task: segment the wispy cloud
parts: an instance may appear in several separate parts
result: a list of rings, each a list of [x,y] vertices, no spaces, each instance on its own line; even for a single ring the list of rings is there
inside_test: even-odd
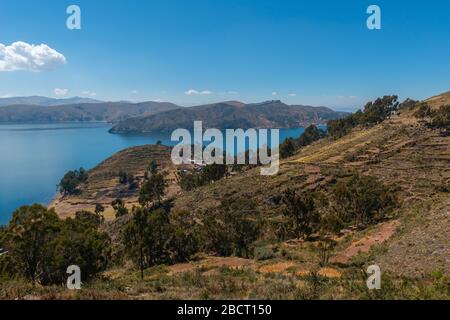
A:
[[[272,96],[277,96],[278,93],[275,91],[273,93],[272,91]]]
[[[349,96],[340,95],[336,97],[339,99],[347,99],[351,100],[358,99],[358,96],[351,95]]]
[[[295,93],[289,93],[289,95],[288,93],[289,97],[295,97],[298,95]]]
[[[55,67],[66,63],[67,61],[64,55],[58,52],[45,44],[35,45],[20,41],[19,41],[7,46],[1,43],[0,44],[0,72],[8,72],[22,70],[34,72],[38,72],[54,68]]]
[[[54,90],[54,94],[57,96],[64,96],[68,94],[69,90],[67,89],[55,88]]]
[[[212,91],[207,90],[201,91],[199,91],[192,89],[189,90],[184,93],[189,96],[198,95],[208,95],[212,94]]]
[[[84,96],[89,96],[93,97],[97,95],[97,93],[89,91],[83,91],[81,94]]]
[[[131,92],[132,94],[136,94],[139,92],[136,90],[132,90]]]

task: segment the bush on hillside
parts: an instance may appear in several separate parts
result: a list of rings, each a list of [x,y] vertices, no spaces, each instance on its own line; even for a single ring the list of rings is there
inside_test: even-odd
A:
[[[311,194],[304,193],[302,194],[297,194],[293,189],[289,189],[284,192],[282,199],[283,206],[282,213],[288,219],[287,226],[284,227],[287,233],[296,238],[308,238],[313,232],[317,231],[320,222],[320,218],[314,198]]]
[[[108,236],[97,231],[99,223],[96,215],[85,212],[77,214],[74,219],[61,220],[53,210],[49,210],[43,206],[35,204],[31,206],[24,206],[15,211],[11,221],[3,233],[3,244],[7,252],[3,263],[8,263],[14,274],[18,274],[35,283],[39,283],[43,285],[54,284],[63,284],[67,278],[66,270],[71,265],[78,265],[81,269],[81,274],[83,281],[91,278],[107,268],[110,252],[110,240]]]
[[[186,191],[190,191],[199,187],[210,184],[212,182],[217,181],[225,177],[228,171],[227,165],[213,163],[202,168],[202,171],[197,173],[188,173],[182,174],[179,180],[179,184],[182,189]]]
[[[441,106],[438,110],[433,112],[432,115],[431,126],[435,128],[438,128],[450,130],[450,105],[445,105],[447,106]]]
[[[182,224],[171,221],[169,211],[162,206],[153,210],[142,207],[135,208],[133,211],[133,218],[125,227],[123,231],[123,241],[128,257],[132,259],[140,270],[142,279],[144,269],[159,264],[182,262],[186,261],[193,253],[197,251],[197,244],[194,231],[189,223]]]
[[[421,119],[429,117],[432,115],[431,107],[428,104],[424,103],[419,103],[421,104],[416,104],[416,106],[415,106],[417,110],[414,114],[415,117]]]
[[[127,215],[129,212],[125,205],[125,203],[123,200],[119,199],[115,199],[111,204],[112,208],[114,209],[116,218]]]
[[[222,201],[221,205],[217,208],[207,213],[203,221],[203,229],[202,242],[206,251],[223,256],[227,256],[234,255],[247,258],[251,256],[253,247],[253,243],[257,240],[260,233],[260,225],[256,217],[255,205],[251,200],[240,198],[238,199]]]
[[[58,185],[59,191],[64,195],[73,195],[79,193],[78,186],[81,184],[87,181],[88,177],[88,175],[86,171],[82,168],[78,170],[70,171],[65,174]]]
[[[336,139],[348,134],[351,130],[359,125],[366,126],[372,126],[382,122],[394,114],[398,110],[400,105],[398,101],[397,102],[398,97],[394,95],[392,96],[384,96],[383,98],[379,98],[372,102],[367,103],[363,111],[359,111],[342,119],[332,120],[328,122],[328,131],[331,136]]]
[[[334,201],[334,205],[338,212],[340,217],[347,223],[353,223],[365,225],[382,219],[395,207],[395,199],[390,190],[386,187],[374,177],[356,174],[348,178],[341,179],[333,188],[332,193]]]
[[[300,148],[307,146],[318,140],[319,140],[327,136],[326,132],[318,128],[314,124],[305,129],[304,133],[299,137],[295,139],[291,138],[286,139],[283,143],[280,144],[279,153],[280,151],[280,158],[283,159],[293,156]]]
[[[396,204],[395,198],[387,187],[386,187],[374,177],[355,174],[350,177],[344,178],[337,181],[336,185],[329,189],[312,193],[298,193],[293,190],[289,189],[283,194],[281,211],[285,217],[285,221],[277,224],[277,234],[280,240],[296,238],[307,238],[314,234],[324,237],[338,233],[344,228],[353,225],[364,226],[371,223],[375,223],[381,220],[392,211]]]
[[[323,130],[320,129],[313,125],[312,125],[307,128],[306,129],[304,133],[296,140],[296,145],[299,147],[304,147],[309,145],[316,141],[321,139],[327,136],[327,133]]]
[[[140,190],[139,197],[139,203],[143,206],[147,207],[151,204],[155,202],[158,206],[161,202],[162,198],[164,195],[167,184],[162,174],[155,174],[150,177],[145,181]]]
[[[289,138],[284,141],[284,142],[280,144],[279,148],[280,158],[283,159],[288,158],[294,155],[297,149],[293,138]]]

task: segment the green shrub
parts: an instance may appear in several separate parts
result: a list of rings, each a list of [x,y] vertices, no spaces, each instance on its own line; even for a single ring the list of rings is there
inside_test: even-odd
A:
[[[78,213],[74,219],[61,220],[53,210],[49,210],[43,206],[35,204],[31,206],[24,206],[15,211],[11,221],[3,234],[3,244],[8,252],[6,256],[13,270],[14,274],[22,276],[33,282],[40,283],[44,285],[53,284],[62,284],[67,277],[66,270],[71,265],[78,265],[81,269],[82,279],[89,279],[107,268],[110,252],[110,241],[108,235],[96,231],[99,224],[98,216],[84,212]]]
[[[436,111],[434,111],[432,115],[431,126],[435,128],[440,128],[450,130],[450,105],[439,107],[441,108]]]
[[[252,245],[257,239],[260,233],[260,225],[256,218],[255,206],[253,202],[247,199],[240,198],[238,199],[222,201],[221,205],[217,208],[207,213],[203,221],[203,227],[202,242],[206,251],[218,254],[222,256],[227,256],[234,255],[247,258],[252,254]]]
[[[365,224],[373,222],[382,219],[386,214],[392,210],[395,205],[395,199],[390,190],[386,187],[374,177],[355,174],[353,176],[339,180],[332,190],[334,205],[338,212],[339,218],[348,223]]]
[[[126,254],[140,269],[142,278],[146,268],[160,264],[170,263],[184,262],[193,254],[197,251],[197,240],[194,225],[185,219],[184,224],[179,221],[170,219],[169,210],[162,206],[152,210],[142,207],[135,208],[133,211],[133,219],[123,228],[123,244],[126,249]]]
[[[422,119],[428,117],[429,117],[433,114],[432,113],[430,106],[425,103],[421,103],[417,105],[416,106],[417,110],[414,114],[415,117],[418,118]]]
[[[295,142],[293,138],[288,138],[281,144],[280,144],[279,148],[280,158],[283,159],[288,158],[294,155],[296,151],[296,149]]]
[[[59,184],[58,183],[59,191],[64,195],[71,195],[75,194],[79,192],[78,187],[80,184],[86,182],[88,178],[88,175],[86,171],[82,168],[78,169],[80,170],[71,171],[67,172],[61,180]]]
[[[273,249],[270,247],[264,246],[266,247],[256,247],[254,251],[254,258],[259,261],[267,260],[271,259],[275,257],[275,253]]]
[[[309,145],[314,142],[327,136],[327,133],[313,125],[312,125],[305,129],[304,133],[299,137],[295,139],[291,138],[286,139],[282,144],[280,144],[279,150],[281,159],[287,158],[292,156],[296,153],[298,149]]]
[[[309,145],[316,141],[321,139],[327,136],[327,133],[313,125],[312,125],[307,128],[306,129],[304,133],[296,140],[296,145],[299,147],[304,147]]]
[[[114,209],[116,218],[118,218],[122,216],[127,215],[129,212],[125,205],[125,203],[124,201],[120,199],[115,199],[117,200],[112,201],[111,205],[113,208]]]
[[[139,203],[143,206],[148,207],[152,202],[156,202],[156,204],[160,204],[165,192],[167,185],[164,178],[163,174],[155,174],[150,177],[142,186],[140,190],[139,197]]]
[[[342,119],[332,120],[328,122],[328,133],[334,138],[339,138],[349,133],[351,130],[359,125],[366,126],[372,126],[382,122],[398,111],[400,105],[398,101],[397,102],[398,97],[394,95],[392,96],[384,96],[383,98],[379,98],[372,102],[367,103],[364,108],[364,111],[359,111]]]
[[[204,167],[200,173],[190,173],[182,174],[179,181],[179,184],[182,189],[186,191],[190,191],[194,189],[208,184],[214,181],[217,181],[225,177],[228,171],[227,165],[213,163]]]
[[[313,196],[305,193],[301,194],[297,194],[294,190],[289,189],[284,192],[282,200],[283,206],[282,212],[288,219],[286,230],[295,237],[300,237],[307,238],[318,229],[320,221],[320,216],[317,209]]]

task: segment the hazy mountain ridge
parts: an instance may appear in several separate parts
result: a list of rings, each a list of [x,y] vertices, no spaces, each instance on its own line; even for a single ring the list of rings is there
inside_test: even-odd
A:
[[[117,124],[111,129],[111,133],[138,133],[161,132],[169,132],[179,128],[192,129],[194,121],[202,121],[204,128],[217,128],[221,129],[234,128],[288,128],[303,127],[312,124],[324,124],[329,120],[339,118],[347,114],[343,112],[337,112],[325,107],[316,107],[296,105],[287,105],[279,101],[271,101],[255,104],[245,104],[235,101],[231,101],[172,110],[156,114],[128,119]]]
[[[6,106],[17,105],[25,105],[48,106],[56,106],[73,104],[88,103],[102,103],[103,101],[98,100],[90,98],[79,97],[63,98],[62,99],[45,97],[41,96],[28,96],[24,97],[12,97],[0,98],[0,107]]]
[[[124,120],[128,118],[152,114],[160,112],[179,108],[179,106],[170,103],[158,102],[128,103],[114,102],[100,102],[96,103],[82,103],[63,105],[50,106],[28,105],[13,105],[0,107],[0,123],[14,122],[18,123],[23,122],[64,122],[99,121],[114,122]]]

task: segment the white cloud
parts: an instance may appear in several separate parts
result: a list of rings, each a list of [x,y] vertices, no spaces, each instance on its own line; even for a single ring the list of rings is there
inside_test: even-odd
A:
[[[276,96],[278,93],[274,91],[273,93],[272,91],[272,96]]]
[[[336,97],[339,99],[347,99],[351,100],[358,99],[358,97],[353,95],[348,96],[340,95]]]
[[[187,91],[186,90],[185,94],[190,96],[191,95],[198,95],[199,93],[198,91],[191,89]]]
[[[193,90],[195,89],[191,89],[185,92],[185,94],[189,96],[198,95],[208,95],[212,94],[212,92],[208,90],[201,91]]]
[[[34,72],[38,72],[50,69],[62,64],[65,64],[67,61],[64,55],[51,48],[45,44],[36,45],[18,41],[6,46],[0,42],[0,72],[7,72],[20,70],[24,70]]]
[[[139,92],[136,90],[132,90],[131,92],[132,94],[136,94]]]
[[[85,96],[90,96],[92,97],[97,95],[97,93],[89,91],[82,91],[82,92],[81,94]]]
[[[14,96],[10,94],[3,94],[5,95],[1,95],[0,98],[10,98]]]
[[[54,94],[57,96],[64,96],[68,94],[69,90],[67,89],[55,88],[54,90]]]
[[[295,93],[290,93],[289,96],[291,97],[295,97],[298,95]]]

